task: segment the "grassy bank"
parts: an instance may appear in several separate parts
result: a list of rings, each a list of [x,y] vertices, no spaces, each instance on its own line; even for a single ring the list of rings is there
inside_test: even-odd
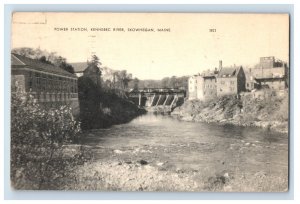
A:
[[[272,96],[262,99],[256,99],[251,97],[250,95],[244,96],[240,99],[238,99],[234,96],[226,96],[207,101],[191,100],[187,101],[181,106],[176,108],[171,114],[179,119],[187,121],[204,122],[214,122],[224,124],[230,124],[242,126],[252,126],[261,127],[274,130],[279,132],[288,133],[288,97],[287,93],[284,97]]]

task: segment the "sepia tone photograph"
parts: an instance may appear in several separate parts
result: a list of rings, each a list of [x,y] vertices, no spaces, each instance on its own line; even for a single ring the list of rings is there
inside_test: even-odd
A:
[[[11,100],[10,177],[12,190],[126,191],[133,192],[145,191],[162,192],[287,192],[289,188],[289,48],[289,14],[249,13],[157,13],[13,12],[11,26]]]

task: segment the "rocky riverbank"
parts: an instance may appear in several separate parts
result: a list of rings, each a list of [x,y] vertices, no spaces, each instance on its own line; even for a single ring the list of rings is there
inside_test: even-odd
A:
[[[176,168],[166,160],[152,158],[154,151],[158,153],[161,149],[155,149],[149,146],[144,146],[143,148],[129,149],[112,149],[103,147],[99,147],[93,150],[102,154],[106,154],[105,157],[97,158],[92,162],[87,162],[83,165],[78,167],[73,175],[73,179],[69,180],[68,185],[64,185],[64,190],[83,190],[106,191],[199,191],[241,192],[274,191],[287,191],[287,174],[282,173],[276,176],[262,170],[254,173],[243,173],[238,169],[231,171],[218,169],[214,170],[207,168],[200,170],[188,168]],[[230,151],[238,151],[240,155],[248,151],[253,151],[253,148],[259,148],[248,143],[233,144]],[[142,157],[145,159],[137,159]]]
[[[284,133],[288,133],[288,96],[279,98],[280,97],[272,96],[267,99],[262,100],[254,99],[250,97],[244,97],[240,100],[233,96],[224,96],[226,97],[218,98],[210,101],[202,102],[204,101],[194,100],[186,101],[182,106],[175,108],[171,114],[172,116],[184,121],[202,122],[224,124],[229,124],[243,126],[249,126],[260,127]]]

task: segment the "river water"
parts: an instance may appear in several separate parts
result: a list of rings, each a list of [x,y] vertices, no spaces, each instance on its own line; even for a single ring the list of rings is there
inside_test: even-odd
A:
[[[273,132],[259,128],[239,127],[235,126],[188,122],[180,121],[169,116],[156,115],[149,113],[138,117],[126,124],[116,125],[106,129],[94,130],[86,134],[85,144],[93,146],[96,154],[96,159],[103,160],[136,161],[143,160],[147,161],[149,165],[159,165],[163,170],[186,171],[204,171],[214,174],[226,172],[232,173],[236,172],[240,172],[251,175],[260,172],[267,174],[282,176],[287,176],[288,172],[288,136],[284,134]]]

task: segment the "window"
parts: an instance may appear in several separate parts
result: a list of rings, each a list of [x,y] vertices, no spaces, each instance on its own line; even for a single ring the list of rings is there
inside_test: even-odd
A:
[[[33,84],[33,75],[31,71],[29,71],[29,81],[28,86],[29,84],[29,88],[31,91]]]
[[[36,86],[37,90],[41,90],[41,81],[40,74],[39,73],[35,73],[36,81]]]
[[[33,84],[32,79],[33,78],[29,78],[29,89],[32,89]]]
[[[234,81],[230,81],[230,84],[233,85],[235,84]]]
[[[74,79],[75,83],[75,93],[79,92],[78,91],[77,89],[78,89],[77,85],[77,81],[75,80]]]
[[[225,81],[221,81],[221,84],[224,85],[225,83]]]

